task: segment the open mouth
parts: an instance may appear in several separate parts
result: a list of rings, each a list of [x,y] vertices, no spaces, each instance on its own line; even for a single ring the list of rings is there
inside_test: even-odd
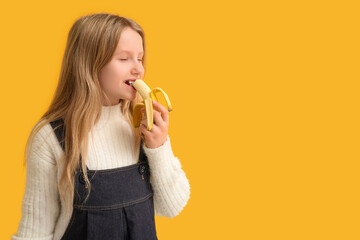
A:
[[[132,87],[132,86],[135,81],[133,80],[126,80],[125,83],[126,84]]]

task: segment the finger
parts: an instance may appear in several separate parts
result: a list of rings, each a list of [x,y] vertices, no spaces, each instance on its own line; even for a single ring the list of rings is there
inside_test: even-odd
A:
[[[144,137],[148,137],[150,133],[151,132],[147,130],[147,127],[141,124],[139,127],[139,129],[141,133]]]
[[[162,117],[160,113],[161,112],[159,112],[155,110],[153,112],[154,124],[158,125],[156,126],[161,126],[165,125],[165,122]]]
[[[145,140],[145,136],[141,131],[141,139],[144,140]]]
[[[144,125],[147,129],[148,124],[147,119],[148,118],[144,118],[144,119],[140,121],[140,124]],[[154,122],[153,120],[153,124],[154,126]]]
[[[168,109],[167,109],[158,102],[154,100],[153,101],[153,108],[161,113],[161,116],[165,122],[168,122],[169,120],[169,113]]]
[[[160,112],[159,112],[155,110],[153,110],[153,123],[159,125],[163,125],[164,123],[164,121],[161,116]],[[147,124],[147,119],[145,114],[141,122],[142,123]],[[141,112],[145,113],[145,108],[144,110],[142,107]]]

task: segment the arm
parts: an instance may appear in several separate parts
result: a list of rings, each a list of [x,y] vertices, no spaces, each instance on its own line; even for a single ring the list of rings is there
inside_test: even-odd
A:
[[[172,218],[178,215],[186,205],[190,195],[190,187],[189,182],[184,172],[181,168],[181,164],[177,157],[174,156],[172,150],[169,135],[162,146],[155,148],[147,148],[145,144],[143,144],[144,151],[148,158],[150,169],[150,173],[151,175],[150,180],[154,193],[154,202],[155,214],[159,216],[163,216]]]
[[[56,164],[54,156],[51,150],[51,146],[45,141],[46,138],[45,127],[43,127],[34,138],[31,151],[27,157],[26,178],[26,184],[25,191],[22,203],[22,217],[20,221],[17,233],[10,238],[13,240],[25,240],[29,239],[34,240],[52,240],[55,225],[59,212],[60,205],[57,187],[56,172]]]

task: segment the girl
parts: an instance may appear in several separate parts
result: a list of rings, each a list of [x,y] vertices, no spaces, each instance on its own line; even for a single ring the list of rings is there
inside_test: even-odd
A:
[[[111,14],[101,13],[81,17],[74,24],[69,32],[58,85],[54,97],[49,108],[32,130],[27,143],[25,159],[27,163],[26,187],[22,205],[22,215],[17,233],[12,236],[12,240],[39,239],[43,240],[60,239],[157,239],[155,225],[154,214],[173,218],[180,213],[188,201],[190,194],[189,183],[178,159],[173,154],[168,134],[169,118],[168,110],[156,101],[153,102],[154,112],[154,124],[151,131],[147,130],[146,118],[142,120],[140,127],[135,129],[132,124],[132,110],[134,105],[142,100],[140,96],[126,81],[143,78],[146,59],[146,51],[144,33],[141,27],[131,19]]]

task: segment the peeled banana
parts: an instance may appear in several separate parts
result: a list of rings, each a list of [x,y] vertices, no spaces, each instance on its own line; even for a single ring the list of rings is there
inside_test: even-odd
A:
[[[151,90],[147,84],[141,79],[136,79],[134,83],[134,81],[130,81],[130,86],[133,86],[138,92],[142,98],[143,100],[142,102],[135,105],[133,111],[133,124],[135,128],[139,127],[141,121],[143,117],[143,113],[139,110],[145,106],[145,110],[147,119],[147,128],[149,131],[152,129],[153,123],[153,107],[152,102],[153,100],[158,101],[156,94],[160,92],[165,98],[167,104],[168,112],[172,111],[172,107],[169,99],[167,95],[162,89],[157,87]]]

